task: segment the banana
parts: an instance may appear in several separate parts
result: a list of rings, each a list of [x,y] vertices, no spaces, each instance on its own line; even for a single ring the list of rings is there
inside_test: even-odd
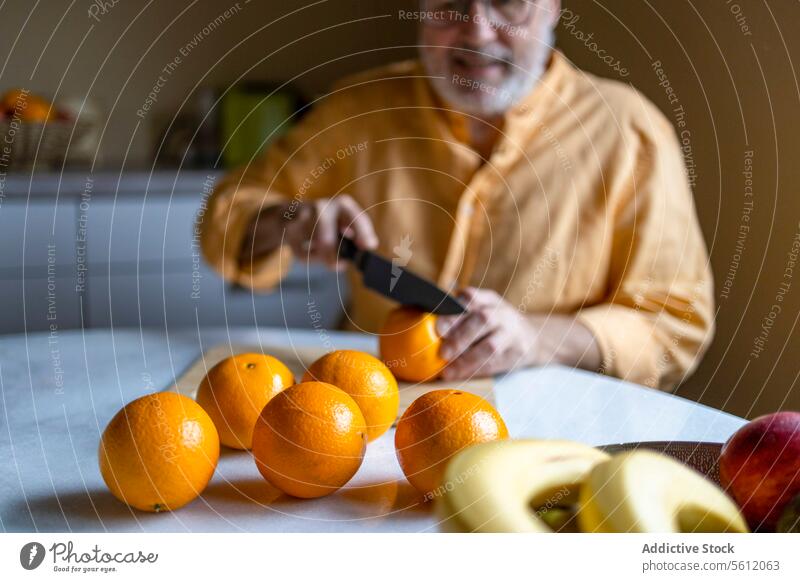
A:
[[[447,465],[442,486],[434,492],[436,512],[442,521],[440,526],[444,531],[489,532],[549,532],[553,531],[533,509],[537,507],[562,505],[577,501],[577,489],[593,466],[609,459],[608,455],[587,445],[568,441],[526,440],[488,442],[472,446],[456,455]]]
[[[717,486],[686,466],[667,456],[647,451],[634,451],[615,455],[609,460],[594,466],[580,489],[578,514],[577,518],[580,529],[585,532],[627,532],[650,533],[673,532],[747,532],[747,526],[734,502]]]

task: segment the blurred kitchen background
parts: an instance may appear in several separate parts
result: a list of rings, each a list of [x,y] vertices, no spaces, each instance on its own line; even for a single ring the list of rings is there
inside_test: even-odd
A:
[[[0,9],[0,94],[17,89],[55,104],[55,115],[43,123],[48,107],[33,107],[21,119],[6,107],[0,127],[6,141],[0,147],[0,334],[81,328],[271,325],[334,328],[342,312],[336,278],[322,269],[297,266],[278,292],[261,296],[224,284],[201,262],[194,224],[216,179],[227,167],[247,159],[297,120],[296,112],[345,74],[415,55],[416,22],[399,18],[400,10],[414,10],[416,0],[286,0],[279,2],[213,0],[132,2],[127,0],[49,0],[45,2],[5,2]],[[716,275],[718,310],[716,339],[699,370],[677,393],[745,417],[784,408],[799,409],[800,334],[794,333],[800,314],[800,281],[793,280],[800,225],[800,166],[794,157],[800,152],[800,88],[794,63],[800,58],[800,3],[787,1],[564,0],[565,16],[558,30],[558,45],[578,67],[634,85],[662,108],[683,134],[698,208]],[[311,319],[306,303],[311,291],[323,320]],[[599,46],[615,63],[610,67],[596,51]],[[669,75],[669,92],[657,68]]]

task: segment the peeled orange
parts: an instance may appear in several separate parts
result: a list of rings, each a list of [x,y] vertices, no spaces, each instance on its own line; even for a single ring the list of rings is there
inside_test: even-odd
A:
[[[260,412],[273,396],[294,383],[294,375],[280,360],[268,355],[253,353],[246,353],[227,358],[216,365],[210,370],[199,386],[196,400],[206,411],[212,419],[219,433],[222,444],[236,449],[251,449],[253,428]]]
[[[411,404],[398,422],[395,435],[396,454],[405,476],[414,487],[427,496],[434,494],[441,485],[447,461],[465,447],[478,443],[509,438],[507,428],[499,413],[485,400],[473,394],[458,390],[435,390],[422,395]]]
[[[257,467],[264,478],[287,494],[302,498],[316,498],[332,493],[347,483],[357,471],[363,460],[367,443],[367,434],[364,417],[355,401],[346,393],[333,385],[321,382],[303,382],[284,390],[271,399],[260,414],[253,433],[253,453]]]
[[[138,398],[121,409],[112,419],[103,433],[98,452],[100,469],[103,479],[114,496],[131,506],[141,510],[154,512],[175,510],[195,499],[207,485],[217,465],[219,454],[219,439],[214,425],[206,412],[194,401],[177,393],[161,392]]]

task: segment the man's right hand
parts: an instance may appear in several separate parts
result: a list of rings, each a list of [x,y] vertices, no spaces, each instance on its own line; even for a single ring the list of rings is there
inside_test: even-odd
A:
[[[305,260],[323,262],[333,268],[342,270],[343,266],[338,263],[337,254],[340,236],[344,235],[353,239],[361,249],[375,249],[378,244],[378,238],[369,217],[351,196],[344,194],[332,198],[320,199],[307,203],[292,202],[284,205],[270,208],[260,213],[243,250],[243,258],[247,260],[274,251],[281,243],[289,245],[296,257]]]

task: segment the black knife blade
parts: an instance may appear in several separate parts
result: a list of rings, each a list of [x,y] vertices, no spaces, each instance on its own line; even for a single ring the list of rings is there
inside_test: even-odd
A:
[[[362,274],[365,287],[377,292],[403,305],[415,307],[424,311],[440,315],[456,315],[466,312],[465,306],[457,299],[440,288],[432,282],[412,272],[373,252],[359,249],[349,237],[341,237],[339,249],[339,257],[350,261]]]

